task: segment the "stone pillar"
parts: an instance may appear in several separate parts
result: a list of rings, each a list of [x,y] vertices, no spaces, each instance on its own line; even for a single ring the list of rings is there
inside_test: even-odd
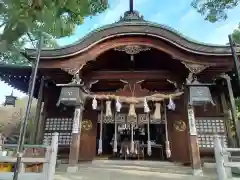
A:
[[[79,155],[80,145],[81,129],[81,125],[83,112],[84,108],[83,105],[78,105],[80,106],[76,106],[75,109],[73,122],[72,133],[72,138],[70,146],[69,161],[69,165],[67,169],[67,172],[77,172],[78,170],[78,163]]]
[[[202,176],[203,174],[201,166],[201,163],[200,154],[198,142],[197,133],[196,127],[195,120],[194,108],[193,107],[188,105],[187,112],[188,110],[188,114],[189,130],[189,134],[190,156],[193,173],[193,175],[198,176]]]

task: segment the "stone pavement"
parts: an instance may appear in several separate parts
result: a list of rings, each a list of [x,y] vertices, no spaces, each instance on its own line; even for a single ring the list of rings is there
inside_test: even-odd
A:
[[[112,164],[101,161],[100,162],[88,164],[83,164],[79,165],[79,172],[75,173],[68,173],[64,170],[63,165],[58,171],[56,175],[56,180],[149,180],[147,179],[155,180],[159,179],[164,180],[216,180],[216,175],[212,173],[205,174],[204,176],[199,177],[193,176],[188,173],[190,173],[189,168],[176,165],[168,164],[160,164],[156,163],[139,165],[128,161],[128,164],[122,164],[117,162],[111,161],[109,162],[113,162]]]

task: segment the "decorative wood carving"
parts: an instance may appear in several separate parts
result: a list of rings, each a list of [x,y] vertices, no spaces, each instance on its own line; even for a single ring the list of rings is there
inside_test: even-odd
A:
[[[205,65],[190,63],[182,62],[188,70],[192,73],[197,74],[203,71],[204,70],[210,66]]]
[[[71,75],[75,75],[75,74],[80,72],[80,70],[84,67],[86,63],[81,64],[78,68],[78,66],[66,67],[61,68],[61,69]]]
[[[115,95],[117,96],[121,96],[138,97],[150,95],[148,90],[142,89],[141,84],[144,80],[139,81],[131,80],[133,81],[129,80],[119,80],[126,84],[124,86],[124,87],[116,92]]]
[[[70,68],[65,67],[67,68],[61,68],[61,69],[71,75],[74,75],[77,71],[79,69],[75,68],[71,67],[73,68],[68,67]]]
[[[130,55],[134,55],[140,53],[142,51],[146,51],[150,50],[150,48],[146,46],[140,45],[123,45],[125,46],[121,46],[114,48],[116,51],[122,51]]]

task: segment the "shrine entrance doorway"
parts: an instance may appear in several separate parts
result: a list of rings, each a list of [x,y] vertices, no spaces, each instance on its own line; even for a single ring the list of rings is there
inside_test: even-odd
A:
[[[111,159],[134,160],[166,160],[165,149],[166,133],[164,120],[153,120],[153,118],[147,116],[147,114],[141,113],[137,113],[137,124],[132,125],[132,124],[127,123],[127,113],[120,113],[111,118],[103,116],[102,130],[102,151],[101,155],[98,155],[98,151],[100,135],[100,128],[101,124],[100,122],[101,114],[98,115],[97,135],[96,148],[96,159]],[[117,119],[116,127],[117,139],[117,150],[114,151],[115,126],[115,120]],[[148,154],[148,134],[150,135],[151,143],[151,154]],[[131,151],[132,142],[131,137],[133,132],[133,139],[134,151]],[[149,125],[147,124],[149,120]]]
[[[169,129],[176,131],[172,128],[175,121],[186,120],[182,115],[187,112],[180,107],[185,107],[182,99],[180,105],[176,109],[172,110],[168,107],[170,100],[174,101],[182,97],[181,84],[185,81],[188,74],[188,70],[183,62],[177,59],[172,58],[172,56],[155,48],[143,46],[144,51],[132,55],[122,51],[117,48],[110,49],[102,53],[93,61],[89,61],[81,70],[81,74],[91,86],[91,90],[95,95],[95,100],[98,102],[93,106],[93,110],[98,113],[98,117],[96,141],[96,159],[105,158],[103,159],[115,158],[120,159],[163,160],[167,160],[182,162],[188,161],[187,152],[187,134],[186,130],[177,132],[173,135]],[[170,143],[177,141],[178,146],[174,146]],[[118,110],[118,104],[122,107]],[[184,157],[180,154],[184,151]],[[179,137],[183,138],[179,142]],[[128,117],[134,117],[132,120]],[[172,147],[178,148],[173,150]],[[183,148],[179,148],[181,144]],[[172,113],[177,115],[173,116]]]

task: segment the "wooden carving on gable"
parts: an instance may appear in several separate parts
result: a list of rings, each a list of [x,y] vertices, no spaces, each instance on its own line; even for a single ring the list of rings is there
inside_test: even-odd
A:
[[[150,95],[150,92],[148,90],[144,89],[142,89],[141,84],[144,80],[139,81],[133,80],[119,80],[124,83],[125,83],[124,87],[116,92],[115,95],[118,96],[135,97],[141,97],[145,96]]]

